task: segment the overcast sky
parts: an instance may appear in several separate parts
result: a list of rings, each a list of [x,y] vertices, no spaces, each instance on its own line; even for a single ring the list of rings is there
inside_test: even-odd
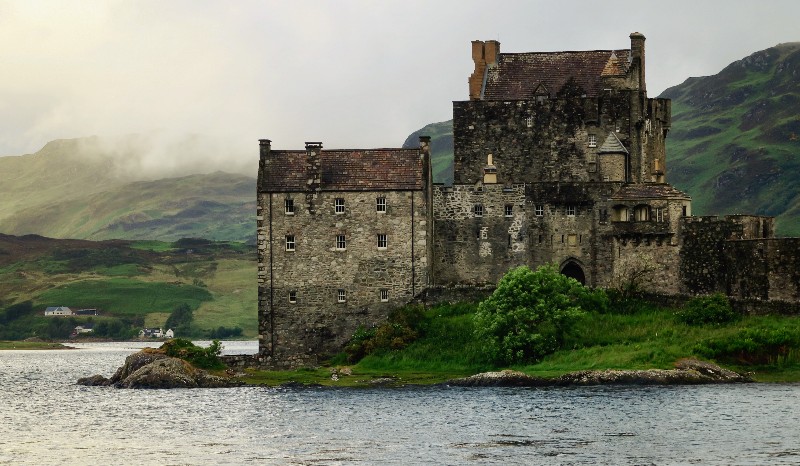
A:
[[[258,138],[272,138],[274,149],[302,148],[304,141],[322,141],[325,148],[398,147],[409,134],[428,123],[451,119],[452,101],[467,99],[467,79],[472,70],[470,40],[500,40],[502,52],[614,49],[630,47],[629,34],[637,30],[646,36],[647,81],[650,97],[693,76],[714,75],[730,62],[782,42],[800,41],[800,1],[583,1],[344,1],[206,1],[190,0],[74,1],[0,0],[0,156],[35,152],[50,140],[94,135],[115,136],[133,133],[156,134],[167,147],[191,134],[208,135],[208,156],[220,164],[258,158]],[[188,155],[159,151],[159,161]]]

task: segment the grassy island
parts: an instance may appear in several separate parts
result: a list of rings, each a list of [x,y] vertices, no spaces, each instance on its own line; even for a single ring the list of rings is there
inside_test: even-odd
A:
[[[65,349],[71,349],[71,348],[60,343],[39,341],[0,341],[0,350],[42,350]]]
[[[573,284],[562,289],[568,298],[555,302],[562,308],[549,314],[553,321],[539,315],[524,314],[526,309],[550,306],[549,302],[542,304],[540,295],[529,303],[516,302],[514,297],[503,297],[501,301],[518,322],[536,322],[537,328],[523,331],[510,327],[507,319],[500,323],[486,316],[486,306],[503,288],[502,280],[494,296],[481,303],[446,304],[430,308],[406,307],[393,313],[386,324],[376,328],[360,329],[343,352],[330,360],[324,367],[291,371],[250,371],[244,379],[251,384],[279,385],[290,382],[336,386],[430,384],[483,372],[510,369],[541,377],[557,377],[570,372],[612,369],[623,370],[672,369],[678,359],[690,357],[711,361],[737,372],[750,374],[759,382],[800,382],[800,316],[741,316],[732,311],[726,297],[719,295],[692,299],[681,309],[663,307],[619,293],[591,292],[577,295]],[[540,348],[540,352],[506,351],[497,346],[513,341],[507,334],[524,334],[519,349]],[[481,325],[494,330],[504,324],[501,337],[493,339]],[[548,293],[556,287],[548,282],[533,287]],[[530,280],[539,273],[527,270],[524,280]],[[511,290],[527,289],[512,282]],[[560,320],[566,316],[570,318],[569,326]]]

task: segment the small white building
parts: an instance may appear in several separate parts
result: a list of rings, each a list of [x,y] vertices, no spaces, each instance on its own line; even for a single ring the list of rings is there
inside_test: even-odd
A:
[[[46,308],[44,312],[44,316],[69,316],[74,315],[72,311],[69,307],[63,306],[52,306]]]
[[[174,338],[174,333],[172,329],[168,329],[164,334],[164,337],[167,338]]]
[[[92,323],[85,323],[80,325],[79,325],[74,328],[74,332],[76,335],[79,334],[92,333],[94,324]]]
[[[139,337],[142,338],[160,338],[164,337],[164,331],[160,328],[144,328],[140,330]]]

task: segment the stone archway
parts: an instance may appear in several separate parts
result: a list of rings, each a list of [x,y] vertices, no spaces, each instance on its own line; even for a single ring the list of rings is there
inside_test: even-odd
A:
[[[561,268],[561,274],[567,276],[576,280],[585,286],[586,280],[585,274],[582,268],[579,264],[574,261],[570,260],[565,263]]]

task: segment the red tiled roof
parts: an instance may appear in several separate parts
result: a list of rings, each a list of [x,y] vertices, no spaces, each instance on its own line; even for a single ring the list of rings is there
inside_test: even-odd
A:
[[[320,189],[328,191],[339,190],[362,190],[366,191],[413,190],[423,189],[425,178],[423,167],[423,159],[418,149],[358,149],[354,150],[322,150],[319,160]],[[264,162],[259,179],[259,191],[270,192],[305,191],[310,185],[314,171],[311,165],[306,151],[272,151]]]
[[[664,183],[638,183],[623,186],[609,197],[613,200],[632,200],[655,199],[692,199],[687,194],[678,190],[671,185]]]
[[[587,96],[597,96],[602,90],[601,76],[623,76],[627,71],[630,49],[616,50],[561,52],[505,53],[499,55],[497,65],[488,68],[486,85],[483,98],[487,100],[524,100],[533,98],[538,87],[543,84],[553,98],[571,77],[585,90]]]

